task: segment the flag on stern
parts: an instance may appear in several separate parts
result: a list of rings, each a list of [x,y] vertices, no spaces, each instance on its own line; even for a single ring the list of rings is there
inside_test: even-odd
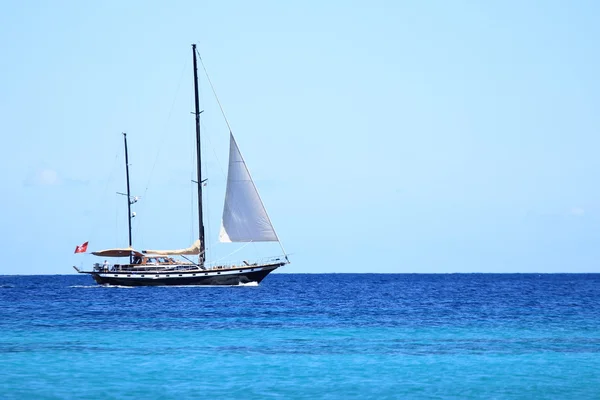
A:
[[[86,242],[79,246],[76,246],[75,252],[73,253],[85,253],[87,251],[88,243],[89,242]]]

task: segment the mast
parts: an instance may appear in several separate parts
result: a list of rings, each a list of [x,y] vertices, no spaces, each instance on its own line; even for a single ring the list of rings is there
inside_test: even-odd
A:
[[[196,50],[196,44],[192,44],[193,56],[194,84],[195,106],[195,117],[196,139],[197,161],[197,171],[198,201],[199,236],[200,244],[199,264],[203,266],[205,259],[205,248],[202,199],[202,186],[203,182],[201,172],[201,152],[200,129],[200,117],[198,87],[197,67]]]
[[[128,243],[130,249],[132,246],[132,222],[131,203],[132,205],[131,198],[130,190],[129,171],[128,155],[126,134],[127,133],[123,132],[124,139],[125,155],[126,176],[127,190],[126,199],[127,197],[128,217]],[[130,264],[132,263],[132,253],[129,254]]]

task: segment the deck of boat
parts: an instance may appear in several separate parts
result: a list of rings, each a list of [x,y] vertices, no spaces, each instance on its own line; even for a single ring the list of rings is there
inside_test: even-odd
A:
[[[137,265],[133,264],[115,265],[109,269],[96,266],[93,271],[82,271],[76,268],[77,272],[90,274],[98,284],[126,286],[174,286],[197,285],[236,285],[254,282],[259,283],[271,272],[288,263],[277,258],[270,262],[228,266],[222,265],[203,269],[193,264],[175,265]]]

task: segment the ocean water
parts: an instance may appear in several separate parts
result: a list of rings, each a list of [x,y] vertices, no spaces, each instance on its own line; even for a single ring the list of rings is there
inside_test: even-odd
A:
[[[256,287],[178,287],[116,288],[96,286],[89,276],[0,276],[0,399],[139,399],[143,398],[180,399],[194,398],[245,399],[371,399],[435,398],[596,399],[600,399],[600,275],[590,274],[455,274],[433,275],[409,274],[272,274]]]

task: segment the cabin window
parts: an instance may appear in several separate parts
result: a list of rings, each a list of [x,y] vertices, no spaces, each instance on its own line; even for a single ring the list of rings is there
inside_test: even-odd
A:
[[[145,275],[141,275],[141,277],[145,277]]]
[[[183,274],[179,274],[180,278],[182,275]]]
[[[154,276],[159,277],[158,273],[157,275]]]
[[[221,272],[217,272],[217,274],[221,274]]]
[[[131,275],[127,275],[127,277],[131,277]]]

